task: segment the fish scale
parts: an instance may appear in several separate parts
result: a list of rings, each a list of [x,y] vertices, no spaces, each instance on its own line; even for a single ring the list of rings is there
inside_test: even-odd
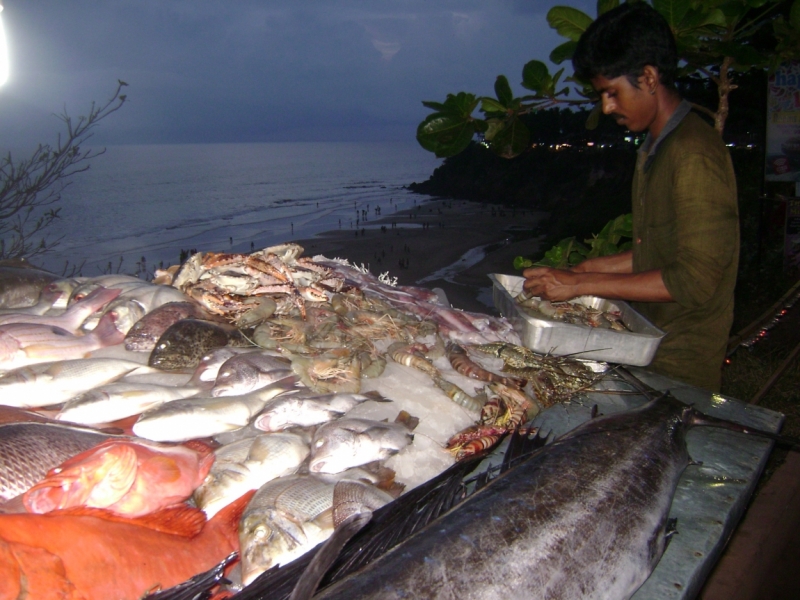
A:
[[[0,500],[7,501],[23,493],[43,478],[49,470],[58,466],[70,458],[95,446],[112,437],[107,434],[58,425],[42,423],[13,423],[0,426]]]

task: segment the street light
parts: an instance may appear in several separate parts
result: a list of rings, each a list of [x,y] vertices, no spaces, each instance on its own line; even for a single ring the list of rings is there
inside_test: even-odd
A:
[[[5,84],[8,79],[9,73],[9,66],[7,42],[6,39],[5,32],[2,21],[2,13],[3,7],[0,3],[0,85]]]

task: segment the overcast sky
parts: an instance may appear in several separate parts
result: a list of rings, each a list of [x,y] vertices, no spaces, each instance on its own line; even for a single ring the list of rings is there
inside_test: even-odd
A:
[[[545,17],[548,8],[561,3],[579,7],[594,17],[594,0],[149,0],[1,0],[11,63],[11,79],[0,91],[0,151],[41,141],[52,143],[61,126],[54,113],[84,114],[92,101],[102,102],[112,94],[118,78],[128,82],[128,101],[122,110],[99,125],[93,142],[101,144],[340,140],[413,140],[416,127],[429,111],[420,104],[422,100],[443,101],[448,92],[468,91],[490,96],[496,75],[505,74],[519,96],[522,65],[534,58],[546,60],[550,50],[564,40],[548,27]]]

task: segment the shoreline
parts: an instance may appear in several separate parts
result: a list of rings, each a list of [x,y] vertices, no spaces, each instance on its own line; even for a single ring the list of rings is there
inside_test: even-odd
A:
[[[541,240],[531,233],[547,214],[543,211],[514,209],[471,201],[442,199],[420,200],[413,209],[391,213],[388,217],[377,215],[359,224],[359,229],[349,227],[321,233],[311,238],[291,240],[305,248],[305,256],[323,255],[328,258],[346,258],[353,264],[366,266],[374,275],[388,272],[401,285],[443,289],[452,307],[474,312],[497,314],[492,303],[489,273],[521,274],[513,269],[514,256],[536,253]]]

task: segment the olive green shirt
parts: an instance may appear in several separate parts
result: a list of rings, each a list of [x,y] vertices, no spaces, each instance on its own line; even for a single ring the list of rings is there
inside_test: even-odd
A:
[[[666,333],[649,369],[712,391],[719,391],[722,365],[733,317],[733,293],[737,275],[739,251],[739,228],[736,183],[730,156],[719,134],[689,109],[684,100],[655,142],[648,137],[639,153],[632,188],[633,238],[633,272],[660,269],[664,283],[674,302],[635,303],[633,307]]]

